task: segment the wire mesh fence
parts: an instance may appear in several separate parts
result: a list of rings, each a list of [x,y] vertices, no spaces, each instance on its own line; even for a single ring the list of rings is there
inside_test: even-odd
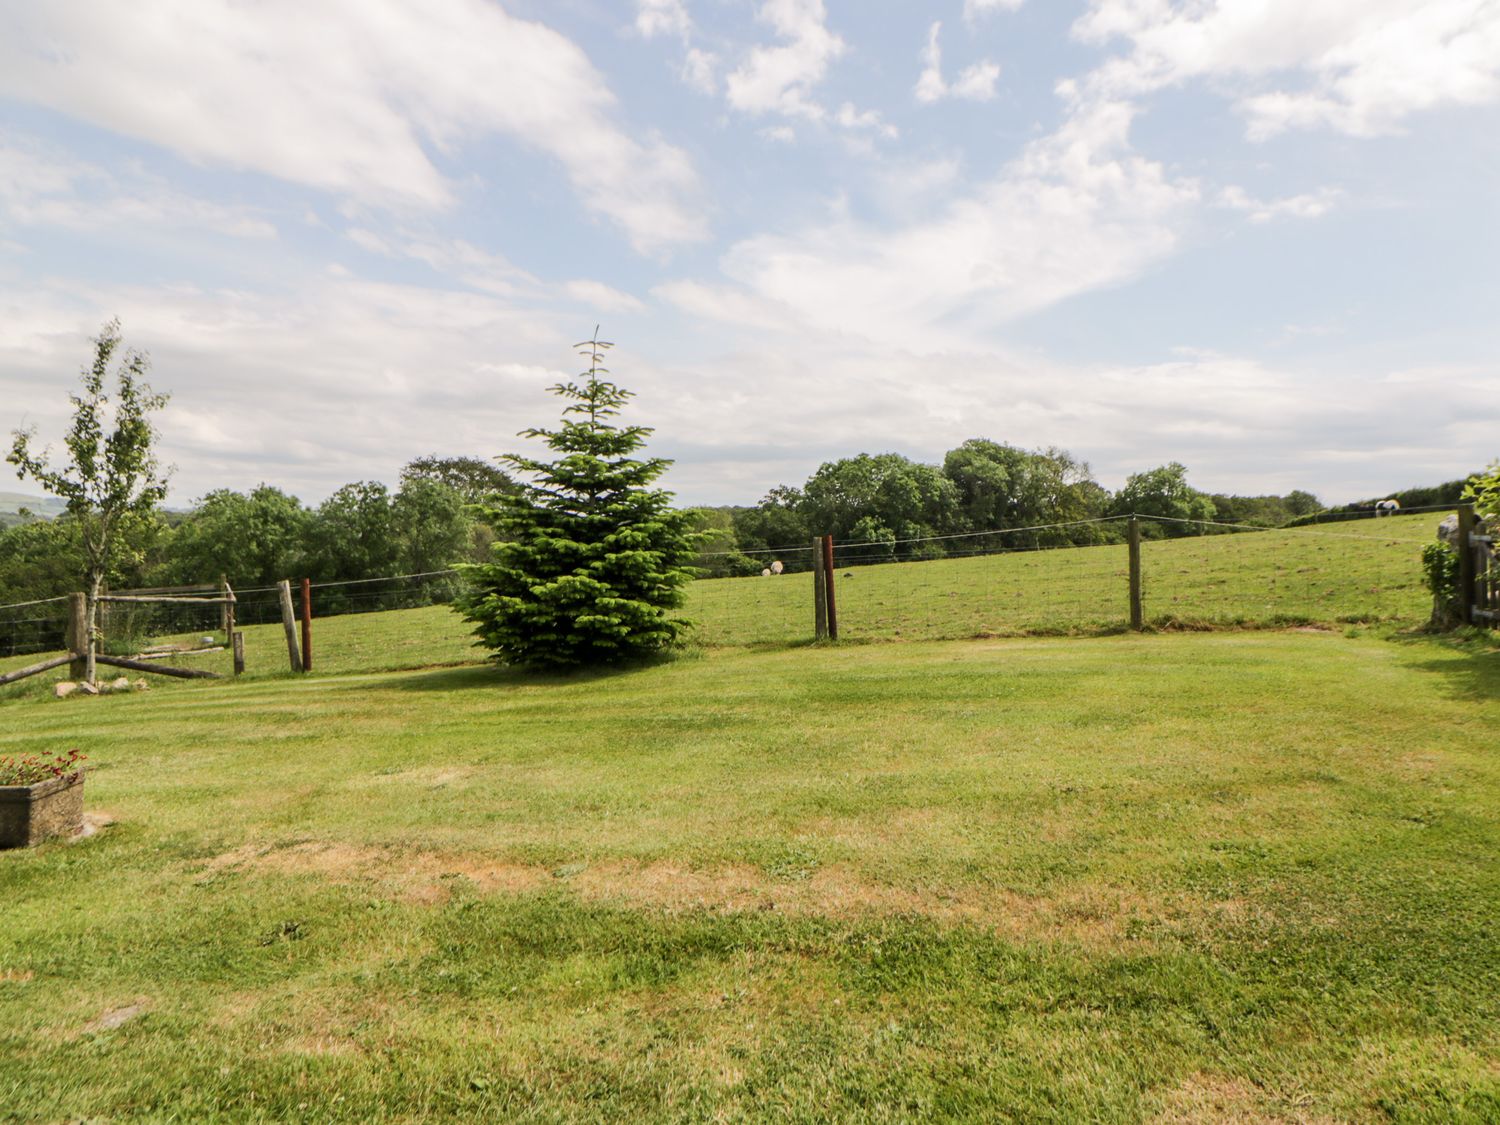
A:
[[[834,544],[835,591],[841,639],[930,639],[1107,631],[1127,628],[1130,621],[1128,549],[1124,541],[1126,516],[1118,519],[879,543]],[[1182,529],[1181,521],[1143,518],[1142,583],[1144,622],[1153,627],[1218,627],[1425,621],[1432,607],[1419,558],[1434,529],[1432,517],[1417,515],[1353,524],[1280,530],[1205,523]],[[699,636],[709,644],[791,643],[812,638],[813,602],[810,576],[790,573],[774,577],[725,578],[696,582],[689,592],[688,615],[699,622]],[[1152,537],[1186,530],[1193,534],[1172,538]]]
[[[170,603],[102,603],[99,612],[99,650],[109,655],[130,656],[159,641],[175,640],[196,648],[227,643],[228,639],[224,632],[223,606],[215,603],[192,603],[183,601]]]
[[[702,579],[689,585],[683,616],[694,622],[693,638],[706,645],[769,645],[790,643],[810,637],[812,625],[809,578],[812,553],[811,545],[763,553],[766,571],[780,562],[784,571],[745,578]]]
[[[1345,624],[1365,622],[1420,622],[1429,617],[1433,603],[1422,569],[1420,527],[1431,520],[1390,518],[1357,529],[1330,531],[1315,527],[1146,542],[1142,550],[1143,593],[1148,621],[1158,624],[1221,626],[1293,624]]]
[[[443,570],[429,573],[310,583],[312,616],[322,617],[417,608],[450,603],[462,587],[462,578],[457,570]],[[278,587],[273,585],[235,590],[235,617],[237,625],[259,625],[280,623],[281,615]],[[300,585],[294,581],[292,592],[295,605],[300,613]],[[169,612],[162,617],[169,622],[175,616]]]
[[[919,639],[1094,629],[1110,626],[1129,614],[1125,596],[1129,572],[1124,547],[1047,545],[1037,532],[1029,529],[975,541],[969,550],[956,550],[953,542],[948,543],[949,557],[860,565],[862,548],[834,549],[836,599],[841,638],[876,637]]]
[[[22,656],[48,652],[62,651],[66,646],[65,640],[69,614],[68,597],[55,597],[0,606],[0,657]]]

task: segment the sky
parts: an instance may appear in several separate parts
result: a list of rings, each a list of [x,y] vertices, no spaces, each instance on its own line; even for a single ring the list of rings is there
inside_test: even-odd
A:
[[[90,338],[114,316],[172,400],[157,424],[178,507],[214,488],[274,484],[314,504],[349,480],[394,481],[412,457],[535,452],[517,431],[555,422],[560,404],[546,389],[581,369],[572,346],[602,326],[614,380],[637,393],[626,420],[655,428],[648,450],[676,461],[664,481],[686,503],[751,503],[840,456],[891,451],[932,462],[969,437],[1072,451],[1105,486],[1176,459],[1199,489],[1250,494],[1309,489],[1331,504],[1458,477],[1500,456],[1500,0],[267,0],[0,0],[0,431],[29,426],[58,443]]]

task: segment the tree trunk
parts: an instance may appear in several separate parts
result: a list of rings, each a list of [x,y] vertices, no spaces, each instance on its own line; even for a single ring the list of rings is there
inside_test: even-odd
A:
[[[87,624],[85,675],[86,682],[94,685],[97,681],[96,661],[95,657],[98,641],[98,626],[99,596],[104,576],[102,571],[91,571],[89,576],[90,584],[87,613]]]

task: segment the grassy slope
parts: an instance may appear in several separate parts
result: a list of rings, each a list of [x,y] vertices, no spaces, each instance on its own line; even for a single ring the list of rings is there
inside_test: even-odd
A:
[[[1422,545],[1433,538],[1437,516],[1415,515],[1338,526],[1149,542],[1142,546],[1145,614],[1153,624],[1223,625],[1371,621],[1420,621],[1432,607],[1419,564]],[[1010,554],[840,569],[837,594],[843,638],[932,639],[1056,632],[1091,632],[1123,627],[1128,617],[1126,547],[1110,546],[1064,550],[1018,551]],[[710,644],[781,643],[805,637],[811,631],[810,579],[806,575],[702,581],[694,585],[688,613],[702,623],[703,638]]]
[[[527,1117],[902,1119],[928,1115],[1055,1120],[1495,1119],[1500,1113],[1500,874],[1496,870],[1500,658],[1427,642],[1279,633],[1052,639],[713,653],[610,677],[537,680],[478,666],[361,676],[359,667],[462,661],[467,650],[442,610],[321,622],[320,675],[294,681],[275,675],[277,634],[258,630],[248,682],[163,685],[144,695],[56,703],[25,693],[0,704],[0,751],[83,745],[94,758],[88,803],[120,821],[93,839],[0,856],[0,1114],[47,1120],[96,1115],[369,1119],[440,1114]],[[102,1012],[140,1003],[145,1013],[115,1030],[88,1030]]]

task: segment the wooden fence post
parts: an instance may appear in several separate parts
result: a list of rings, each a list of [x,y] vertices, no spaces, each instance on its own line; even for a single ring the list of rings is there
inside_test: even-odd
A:
[[[1458,571],[1459,619],[1462,624],[1475,624],[1473,610],[1477,602],[1477,581],[1476,552],[1471,540],[1476,528],[1475,510],[1472,504],[1463,504],[1457,508],[1457,529]]]
[[[822,538],[823,567],[826,593],[826,614],[828,639],[836,641],[838,638],[838,626],[836,602],[836,571],[833,559],[833,539],[830,533]]]
[[[304,577],[301,581],[301,626],[302,672],[312,672],[312,638],[311,585],[309,578]]]
[[[1143,629],[1143,610],[1141,556],[1141,541],[1139,521],[1135,515],[1131,515],[1128,524],[1129,594],[1130,627],[1137,632]]]
[[[290,581],[283,579],[278,584],[278,593],[291,670],[296,673],[301,671],[301,654],[299,648],[296,619],[290,589]]]
[[[243,674],[245,669],[244,644],[244,635],[242,631],[236,629],[232,635],[231,643],[233,668],[234,675],[238,676]]]
[[[236,598],[226,579],[221,579],[221,593],[225,600],[222,610],[222,620],[227,644],[233,650],[233,638],[237,632],[236,609]],[[238,670],[235,674],[241,674]]]
[[[816,537],[812,541],[815,629],[815,639],[820,641],[828,638],[827,594],[822,545],[822,537]]]
[[[82,680],[87,674],[85,650],[88,640],[87,595],[81,592],[69,595],[69,618],[66,635],[66,645],[72,657],[68,674],[73,681]]]

